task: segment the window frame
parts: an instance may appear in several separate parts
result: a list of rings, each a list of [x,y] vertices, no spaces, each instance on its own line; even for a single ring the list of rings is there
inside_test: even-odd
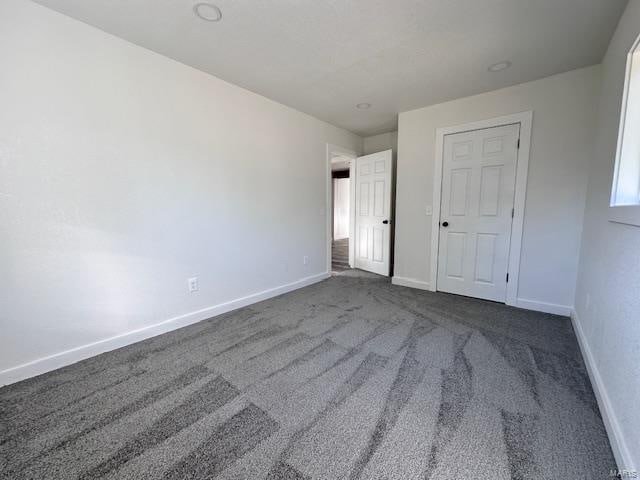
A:
[[[640,34],[634,42],[627,56],[626,67],[624,81],[624,89],[622,99],[618,137],[612,186],[609,209],[609,221],[631,225],[640,226],[640,198],[638,204],[624,205],[615,204],[619,180],[618,179],[622,161],[622,156],[627,116],[631,85],[631,77],[634,60],[634,56],[638,54],[638,62],[640,58]],[[636,68],[640,68],[639,64]]]

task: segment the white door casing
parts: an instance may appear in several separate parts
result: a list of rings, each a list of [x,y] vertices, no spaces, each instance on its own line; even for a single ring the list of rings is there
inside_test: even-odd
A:
[[[354,262],[354,250],[353,233],[355,229],[355,190],[353,180],[355,177],[355,160],[357,156],[356,152],[344,148],[339,146],[327,143],[326,146],[326,168],[325,172],[326,180],[325,188],[326,190],[325,207],[320,210],[320,216],[325,216],[326,226],[326,255],[325,259],[326,263],[326,274],[329,275],[331,271],[333,232],[333,217],[331,213],[333,206],[333,189],[332,166],[332,159],[339,157],[344,157],[349,160],[349,167],[351,184],[350,185],[350,212],[349,210],[350,223],[349,236],[350,234],[349,249],[349,263],[353,268]]]
[[[444,136],[437,279],[437,288],[442,291],[502,302],[506,302],[507,290],[507,277],[514,205],[520,124],[512,124]]]
[[[355,205],[355,267],[382,275],[389,276],[390,272],[391,220],[392,164],[392,151],[390,150],[356,158]]]

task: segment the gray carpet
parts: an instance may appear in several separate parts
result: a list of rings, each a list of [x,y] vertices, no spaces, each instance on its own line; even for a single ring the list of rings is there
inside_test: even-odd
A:
[[[114,479],[530,479],[605,479],[615,464],[569,319],[525,311],[483,301],[392,286],[384,279],[344,274],[318,284],[7,387],[0,390],[0,478],[15,479],[109,478]]]

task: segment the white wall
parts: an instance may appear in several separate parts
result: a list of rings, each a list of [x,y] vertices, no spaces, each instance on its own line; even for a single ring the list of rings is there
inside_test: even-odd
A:
[[[0,15],[0,242],[0,385],[220,311],[209,307],[318,275],[326,271],[326,142],[359,152],[362,148],[362,138],[24,0],[1,0]],[[105,343],[91,344],[142,329],[176,317],[178,321]],[[187,277],[199,276],[200,292],[188,294]],[[5,371],[33,361],[27,368]],[[55,356],[38,364],[38,358]]]
[[[603,78],[601,99],[598,114],[598,131],[594,158],[591,165],[576,299],[576,326],[582,337],[585,355],[592,368],[592,378],[601,395],[600,403],[620,468],[640,468],[640,228],[608,221],[608,213],[625,71],[626,56],[640,32],[640,0],[631,0],[613,38],[602,64]]]
[[[436,128],[467,123],[528,110],[534,110],[531,154],[528,180],[518,297],[524,306],[568,315],[573,304],[586,188],[588,163],[592,154],[600,76],[600,66],[594,66],[491,92],[403,113],[399,117],[399,136],[397,172],[395,270],[394,275],[426,288],[429,281],[430,261],[431,216],[426,216],[425,207],[432,204]]]
[[[363,145],[363,153],[366,155],[392,149],[394,156],[397,152],[398,136],[398,132],[394,131],[364,138]]]
[[[333,200],[334,218],[334,240],[349,238],[350,222],[350,218],[349,214],[350,210],[350,178],[334,178],[333,182],[334,202]]]

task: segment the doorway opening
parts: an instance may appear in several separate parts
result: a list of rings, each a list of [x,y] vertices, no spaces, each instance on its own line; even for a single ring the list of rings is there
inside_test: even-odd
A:
[[[392,150],[361,156],[347,150],[328,144],[327,149],[327,216],[327,273],[340,274],[346,270],[355,269],[389,277],[391,272],[392,256],[392,229],[394,164]]]
[[[327,145],[327,152],[327,271],[334,274],[343,272],[354,267],[354,246],[353,237],[355,216],[353,211],[355,190],[354,185],[355,162],[357,157],[355,152],[332,145]]]
[[[349,169],[350,165],[350,160],[346,160],[348,161],[332,163],[332,187],[333,191],[332,222],[333,227],[332,238],[332,272],[341,272],[351,268],[349,260],[350,230],[350,203],[351,181]]]

